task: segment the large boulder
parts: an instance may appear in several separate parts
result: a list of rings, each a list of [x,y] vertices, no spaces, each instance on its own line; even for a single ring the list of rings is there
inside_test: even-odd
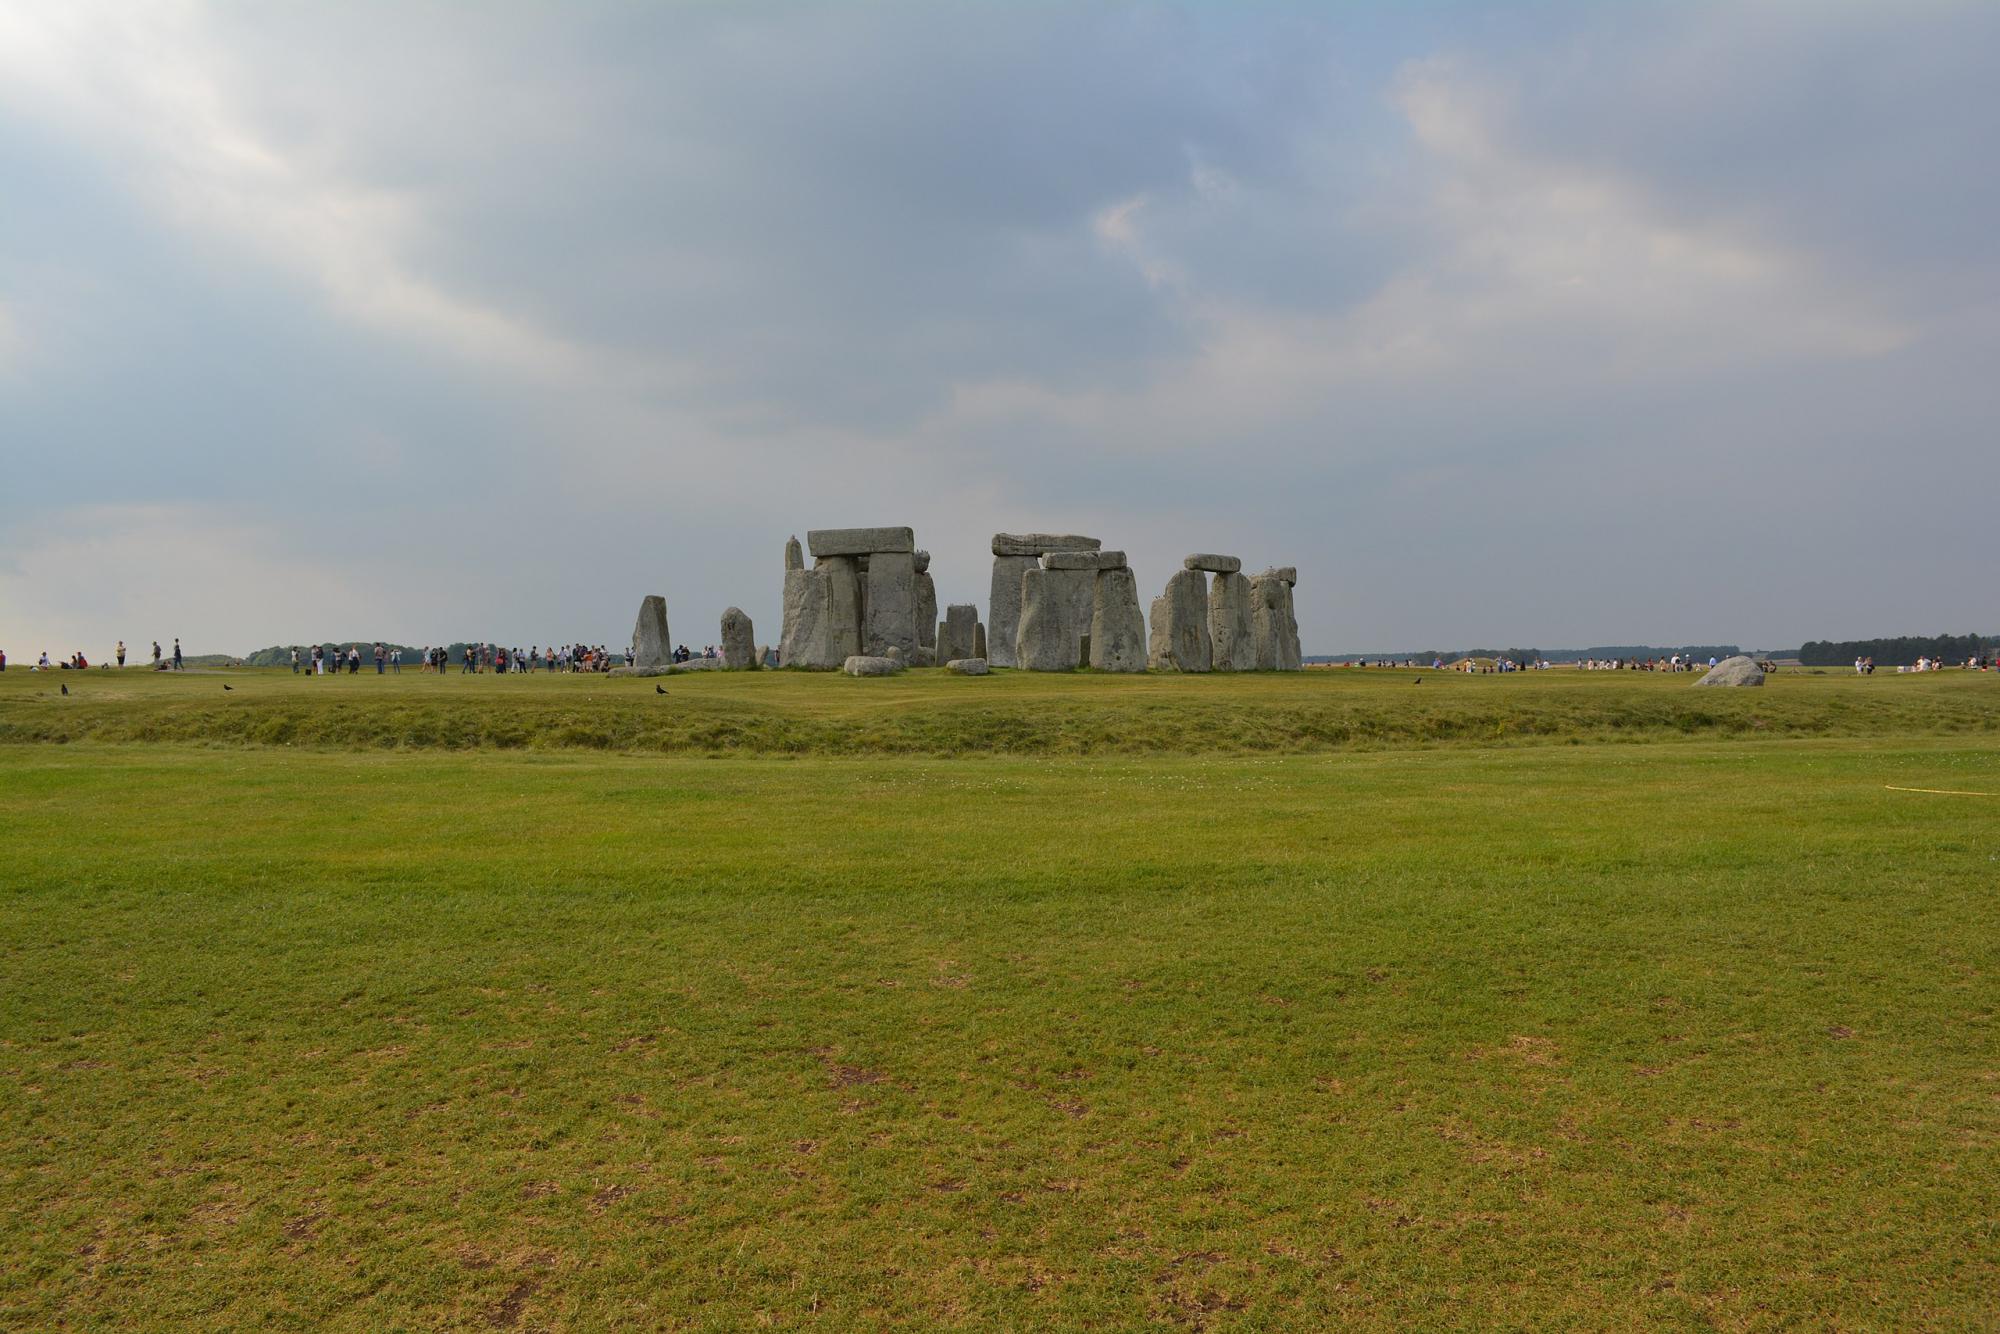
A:
[[[1164,628],[1155,625],[1152,657],[1161,658],[1155,666],[1185,673],[1205,673],[1211,670],[1212,653],[1208,622],[1208,592],[1206,575],[1199,571],[1184,569],[1174,573],[1168,580],[1162,599],[1154,605],[1164,611]]]
[[[849,676],[863,677],[886,676],[902,672],[905,664],[897,657],[870,655],[854,655],[844,660],[843,669]]]
[[[1078,571],[1099,571],[1127,567],[1126,554],[1122,551],[1054,551],[1044,553],[1038,560],[1043,569]]]
[[[1094,551],[1101,547],[1101,540],[1084,536],[1037,533],[1023,534],[1000,534],[993,535],[992,551],[995,556],[1036,556],[1057,551]]]
[[[1765,682],[1765,673],[1751,657],[1739,655],[1721,661],[1693,684],[1698,686],[1762,687]]]
[[[954,659],[945,663],[945,669],[956,674],[971,676],[981,676],[989,674],[989,663],[982,657],[968,658]]]
[[[1235,574],[1241,572],[1242,564],[1240,558],[1236,557],[1211,553],[1194,553],[1184,558],[1184,569],[1219,574]]]
[[[731,607],[724,612],[720,620],[720,647],[722,664],[728,670],[754,670],[760,665],[754,640],[754,628],[750,617],[739,608]]]
[[[648,595],[642,599],[633,635],[633,657],[630,666],[641,668],[661,667],[670,664],[672,650],[665,598],[660,595]]]
[[[1070,671],[1078,668],[1082,631],[1076,624],[1070,578],[1078,572],[1044,570],[1034,566],[1024,571],[1021,615],[1017,631],[1015,665],[1026,670],[1047,672]]]
[[[823,569],[787,570],[784,587],[783,631],[778,651],[778,664],[784,667],[831,669],[838,666],[846,655],[836,654],[833,638],[832,581]]]
[[[815,570],[824,574],[829,584],[829,612],[830,666],[843,663],[847,657],[860,654],[862,650],[862,618],[863,596],[859,560],[852,556],[835,556],[817,559]]]
[[[938,660],[947,663],[957,659],[967,659],[983,656],[977,653],[977,607],[972,604],[953,604],[947,608],[945,618],[938,625],[936,643]]]
[[[1258,666],[1254,635],[1250,579],[1238,572],[1222,572],[1214,578],[1209,594],[1208,614],[1212,653],[1212,669],[1218,672],[1254,670]]]
[[[898,649],[906,659],[912,657],[919,642],[917,632],[918,592],[913,554],[879,552],[869,556],[866,574],[863,652],[880,656],[892,648]]]
[[[1096,576],[1089,639],[1091,668],[1109,672],[1143,672],[1147,666],[1146,626],[1139,605],[1135,572],[1128,568],[1119,567],[1104,570]]]
[[[912,554],[915,550],[913,529],[906,527],[879,527],[821,530],[808,530],[807,547],[816,558],[839,556],[863,556],[881,552]]]

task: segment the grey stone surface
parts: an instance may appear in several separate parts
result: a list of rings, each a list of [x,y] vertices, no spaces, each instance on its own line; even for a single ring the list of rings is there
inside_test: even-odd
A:
[[[1166,666],[1184,673],[1205,673],[1211,670],[1212,657],[1208,621],[1208,593],[1206,576],[1198,571],[1184,569],[1174,573],[1168,580],[1164,594]]]
[[[848,675],[860,677],[892,675],[904,670],[904,664],[897,658],[873,655],[854,655],[846,659],[842,668]]]
[[[1209,594],[1208,615],[1212,653],[1211,668],[1216,672],[1254,670],[1257,666],[1253,627],[1250,580],[1240,573],[1220,573],[1213,579]]]
[[[1185,556],[1184,563],[1185,569],[1226,575],[1240,573],[1242,566],[1241,558],[1210,553],[1198,553]]]
[[[891,648],[899,649],[907,660],[917,645],[917,582],[910,553],[875,553],[868,561],[864,607],[863,653],[877,655],[884,654]]]
[[[1163,595],[1151,600],[1149,612],[1148,661],[1149,670],[1161,671],[1168,670],[1172,667],[1168,626],[1168,598]]]
[[[948,663],[955,659],[966,659],[983,656],[977,653],[977,607],[972,604],[954,604],[947,608],[945,618],[938,626],[937,651],[939,660]]]
[[[1042,554],[1039,563],[1043,569],[1096,571],[1123,568],[1127,565],[1126,553],[1119,551],[1056,551]]]
[[[976,625],[974,641],[974,657],[989,661],[987,628],[984,622],[980,622]]]
[[[918,648],[934,648],[936,644],[936,628],[938,621],[938,610],[935,583],[930,574],[920,569],[915,574],[915,600],[914,627]]]
[[[830,665],[841,663],[848,657],[859,654],[862,649],[862,619],[863,597],[860,569],[856,558],[849,556],[819,558],[814,569],[823,573],[829,582],[830,629],[829,633]]]
[[[1297,574],[1296,567],[1269,567],[1262,573],[1266,576],[1275,577],[1280,579],[1289,586],[1295,586],[1297,582]]]
[[[754,670],[760,665],[754,641],[754,628],[751,618],[739,608],[730,607],[720,617],[720,648],[722,665],[728,670]]]
[[[1012,667],[1016,665],[1014,653],[1021,606],[1023,572],[1038,567],[1039,553],[995,555],[988,606],[988,625],[992,651],[989,656],[993,667]]]
[[[786,571],[804,569],[804,562],[802,548],[799,540],[795,535],[788,539],[785,550],[785,567]]]
[[[674,665],[641,666],[624,666],[611,669],[606,675],[613,677],[656,677],[674,674],[677,669]]]
[[[1256,668],[1260,670],[1301,670],[1302,662],[1297,628],[1293,607],[1292,586],[1277,573],[1257,575],[1251,581],[1252,633]]]
[[[819,530],[808,530],[807,547],[815,557],[870,555],[879,552],[914,553],[914,532],[910,527],[877,527]]]
[[[836,654],[833,643],[833,619],[831,603],[831,581],[825,571],[800,569],[786,572],[784,588],[783,632],[778,651],[779,666],[820,669],[836,667],[846,656]]]
[[[928,572],[931,562],[931,554],[926,550],[919,549],[913,553],[913,567],[916,573],[921,575]]]
[[[1089,659],[1091,668],[1109,672],[1143,672],[1148,665],[1146,626],[1139,606],[1136,576],[1130,568],[1112,568],[1097,574],[1094,586],[1093,612],[1090,624]]]
[[[1739,655],[1725,659],[1712,668],[1693,684],[1700,686],[1761,687],[1765,682],[1765,674],[1751,657]]]
[[[1097,550],[1102,546],[1101,540],[1085,536],[1041,533],[1019,534],[999,533],[993,537],[992,549],[994,556],[1035,556],[1054,551],[1080,551]]]
[[[1015,665],[1025,670],[1049,672],[1074,670],[1078,667],[1082,630],[1076,625],[1071,577],[1078,572],[1050,571],[1031,566],[1024,572],[1021,613],[1017,632]]]
[[[644,668],[666,665],[671,658],[672,644],[668,623],[666,602],[662,595],[648,595],[643,598],[636,621],[632,641],[635,651],[632,666]]]
[[[981,657],[954,659],[945,663],[946,670],[963,675],[976,676],[989,674],[990,668],[987,660]]]

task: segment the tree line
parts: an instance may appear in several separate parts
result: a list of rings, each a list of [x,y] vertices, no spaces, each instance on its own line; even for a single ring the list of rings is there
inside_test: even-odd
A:
[[[1809,641],[1799,651],[1800,662],[1807,666],[1851,666],[1856,658],[1868,658],[1883,666],[1912,665],[1921,657],[1959,663],[1976,656],[1986,656],[2000,644],[2000,636],[1962,635],[1904,636],[1853,641]]]

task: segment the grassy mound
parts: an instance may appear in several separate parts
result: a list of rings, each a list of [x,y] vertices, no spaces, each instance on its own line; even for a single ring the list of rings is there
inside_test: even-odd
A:
[[[1960,674],[1923,677],[1780,676],[1762,690],[1694,690],[1691,677],[1567,672],[1486,677],[1394,671],[1196,677],[999,674],[976,680],[927,670],[874,681],[800,673],[695,674],[655,681],[578,676],[360,676],[316,680],[284,672],[249,671],[224,674],[85,673],[70,681],[72,695],[59,697],[56,677],[9,672],[0,677],[0,742],[157,742],[348,749],[507,749],[769,755],[1029,755],[1283,753],[1463,744],[1565,743],[1621,739],[1960,735],[2000,731],[2000,676]]]

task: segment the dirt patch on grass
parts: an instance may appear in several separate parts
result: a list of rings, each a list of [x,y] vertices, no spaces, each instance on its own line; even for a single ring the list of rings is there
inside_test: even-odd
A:
[[[539,1285],[533,1280],[522,1280],[515,1285],[498,1304],[486,1314],[487,1327],[495,1329],[511,1329],[519,1325],[527,1302],[538,1289]]]

